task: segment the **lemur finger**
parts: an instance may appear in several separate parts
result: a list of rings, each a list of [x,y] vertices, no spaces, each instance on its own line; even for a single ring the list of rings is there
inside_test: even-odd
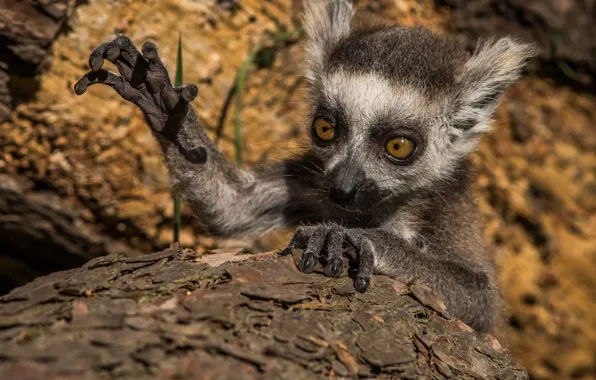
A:
[[[95,48],[91,53],[89,57],[89,65],[92,71],[97,71],[103,67],[104,58],[106,49],[108,45],[108,43],[102,43],[102,44]]]
[[[130,39],[125,36],[121,35],[110,42],[103,43],[92,51],[89,58],[89,65],[93,71],[98,71],[103,67],[104,59],[107,59],[116,65],[121,75],[137,89],[143,83],[147,64],[142,57]]]
[[[175,90],[179,95],[181,100],[185,101],[185,102],[189,103],[195,99],[198,95],[198,90],[197,86],[193,85],[183,85],[179,87],[178,86]]]
[[[312,234],[309,240],[306,248],[303,253],[302,257],[299,264],[299,269],[306,273],[311,273],[315,268],[318,261],[320,257],[326,241],[326,230],[323,228],[317,228]]]
[[[358,266],[357,273],[354,285],[356,290],[359,292],[365,292],[368,288],[370,284],[370,279],[373,273],[374,269],[374,248],[373,244],[370,240],[366,239],[362,239],[361,245],[358,251]]]
[[[123,35],[119,35],[119,36],[109,44],[118,48],[120,52],[120,56],[123,61],[133,68],[138,65],[142,65],[147,66],[147,61],[143,60],[140,53],[131,40],[127,36]]]
[[[111,87],[124,99],[131,102],[139,107],[147,117],[152,127],[157,130],[153,125],[163,125],[163,123],[158,121],[156,124],[157,119],[154,115],[160,115],[161,111],[153,104],[145,99],[141,92],[131,86],[119,76],[112,72],[106,70],[100,69],[101,70],[89,72],[85,75],[75,84],[74,88],[76,95],[81,95],[86,91],[88,87],[97,84],[103,84]]]
[[[343,260],[338,258],[334,258],[327,262],[327,263],[324,269],[324,274],[329,277],[333,277],[337,278],[341,276],[343,265]]]
[[[104,55],[106,59],[114,64],[118,69],[121,75],[125,80],[130,81],[132,77],[132,69],[129,62],[124,59],[119,48],[113,41],[107,45]]]
[[[125,99],[143,108],[146,104],[142,102],[142,94],[137,90],[133,88],[119,76],[112,72],[102,69],[89,72],[82,77],[75,85],[74,88],[77,95],[81,95],[86,91],[88,87],[97,84],[103,84],[111,87],[120,95]]]
[[[329,277],[339,277],[341,274],[343,266],[343,261],[342,256],[343,252],[344,232],[340,229],[336,229],[332,228],[327,235],[327,251],[326,264],[324,270],[324,274]]]
[[[357,263],[358,267],[356,273],[356,277],[354,281],[354,286],[357,291],[362,293],[366,291],[370,284],[370,279],[374,271],[374,245],[368,238],[357,236],[353,233],[348,232],[346,235],[347,239],[355,248],[357,252]]]
[[[142,56],[131,40],[127,36],[119,35],[116,39],[109,43],[109,49],[114,49],[114,55],[116,50],[120,53],[114,62],[118,66],[119,70],[123,70],[122,74],[129,83],[135,88],[142,88],[145,84],[148,67],[148,63]]]
[[[194,85],[183,85],[172,90],[168,89],[163,90],[161,93],[153,94],[152,95],[155,101],[159,104],[164,104],[167,109],[172,113],[176,113],[176,111],[182,112],[186,112],[186,105],[195,99],[198,94],[198,88]]]
[[[123,87],[122,78],[114,73],[101,69],[89,72],[82,77],[74,86],[75,93],[78,95],[82,95],[86,91],[89,86],[96,84],[104,84],[110,86],[116,90],[119,94],[123,91]]]
[[[290,254],[293,248],[297,248],[302,249],[306,248],[308,240],[316,228],[308,226],[301,226],[297,228],[296,233],[295,233],[287,247],[279,253],[283,256]]]
[[[148,73],[146,82],[149,90],[152,94],[158,93],[160,91],[176,95],[171,83],[167,70],[160,59],[156,45],[150,42],[145,42],[142,47],[142,51],[143,57],[147,60],[149,72]],[[173,98],[172,100],[165,98],[167,105],[171,108],[175,106],[177,98]]]

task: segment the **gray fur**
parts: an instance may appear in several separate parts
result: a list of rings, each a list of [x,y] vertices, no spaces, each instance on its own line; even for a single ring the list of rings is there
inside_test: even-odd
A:
[[[173,89],[153,44],[142,47],[144,59],[138,59],[134,67],[126,57],[138,57],[139,53],[125,36],[102,45],[92,53],[92,70],[74,86],[79,95],[95,82],[110,85],[125,98],[140,106],[164,152],[173,187],[194,209],[207,230],[218,236],[246,236],[289,225],[301,225],[288,247],[304,248],[300,269],[309,273],[320,260],[325,266],[325,274],[334,278],[340,274],[342,257],[347,256],[355,267],[354,284],[358,291],[366,291],[373,273],[383,273],[402,281],[424,283],[443,297],[450,312],[480,331],[491,330],[498,314],[499,297],[493,263],[484,244],[469,186],[468,156],[487,127],[501,94],[519,75],[525,60],[533,54],[532,48],[508,38],[487,42],[470,56],[454,42],[419,28],[387,27],[363,30],[350,30],[352,7],[349,1],[308,2],[305,24],[308,37],[310,98],[313,118],[323,117],[335,126],[336,138],[330,142],[318,141],[314,134],[312,147],[298,158],[251,169],[240,169],[231,164],[213,144],[198,123],[190,101],[196,94],[196,87]],[[385,143],[393,136],[406,136],[417,143],[414,155],[403,161],[391,160],[385,152]],[[117,64],[122,78],[101,70],[101,56]],[[132,78],[145,78],[143,83],[131,83]]]

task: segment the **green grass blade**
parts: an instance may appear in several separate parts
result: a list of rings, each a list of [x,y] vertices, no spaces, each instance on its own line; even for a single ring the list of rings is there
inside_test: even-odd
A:
[[[558,56],[559,50],[564,37],[564,31],[557,31],[552,35],[551,40],[551,50],[552,54],[555,59],[555,63],[564,75],[568,77],[573,80],[577,80],[577,76],[575,72],[564,59]]]
[[[252,48],[239,70],[235,84],[236,89],[235,108],[234,135],[235,161],[239,166],[242,162],[242,133],[241,122],[242,96],[249,70],[253,64],[259,52],[265,45],[265,41],[262,41]],[[303,32],[302,28],[287,32],[282,32],[269,36],[268,39],[275,42],[282,42],[297,38],[301,36]]]
[[[181,207],[180,198],[178,194],[173,194],[174,208],[174,242],[179,242],[181,225]],[[175,87],[181,86],[183,81],[183,69],[182,46],[182,41],[181,32],[180,32],[178,44],[177,59],[175,79],[174,83]]]
[[[236,164],[240,165],[242,162],[242,141],[241,118],[240,116],[242,108],[242,95],[246,80],[248,75],[248,71],[252,65],[258,52],[261,48],[263,44],[259,44],[253,48],[243,63],[238,74],[236,85],[235,119],[234,137],[235,157]]]
[[[182,85],[183,79],[183,68],[182,47],[182,41],[181,32],[179,36],[177,55],[177,63],[176,68],[175,83],[175,87],[178,87]]]

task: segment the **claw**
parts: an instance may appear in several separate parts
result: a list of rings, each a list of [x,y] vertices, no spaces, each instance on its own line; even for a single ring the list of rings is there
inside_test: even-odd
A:
[[[97,71],[103,67],[104,56],[105,50],[108,45],[107,43],[104,43],[99,46],[93,50],[89,57],[89,65],[92,71]]]
[[[179,92],[181,99],[188,103],[195,99],[198,94],[198,88],[194,85],[186,85],[178,88],[177,89]]]
[[[83,76],[74,86],[74,90],[76,94],[80,96],[81,95],[87,90],[89,84],[89,80],[84,77]]]
[[[312,273],[316,265],[316,260],[313,254],[306,252],[308,253],[304,253],[300,262],[299,267],[300,270],[305,273]]]
[[[328,262],[324,269],[324,274],[329,277],[339,277],[341,274],[343,266],[343,261],[340,259],[335,258],[337,259],[333,259]]]
[[[154,59],[158,58],[158,53],[156,45],[150,42],[145,42],[142,47],[142,54],[144,58],[151,61],[152,60],[156,60]]]
[[[370,279],[368,278],[363,277],[359,277],[355,279],[354,285],[355,289],[360,293],[364,293],[368,288],[370,284]]]
[[[100,83],[108,85],[114,87],[120,94],[121,90],[121,79],[115,74],[101,69],[97,71],[92,71],[88,73],[84,76],[75,84],[74,88],[76,95],[82,95],[86,91],[89,86]]]
[[[290,245],[279,252],[279,255],[282,256],[286,256],[291,254],[293,249]]]
[[[113,44],[109,44],[106,50],[105,56],[109,61],[113,61],[117,59],[120,54],[121,53],[119,48]]]

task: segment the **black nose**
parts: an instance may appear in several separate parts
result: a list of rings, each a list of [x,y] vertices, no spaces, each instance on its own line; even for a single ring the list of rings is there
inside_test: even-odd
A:
[[[331,199],[339,203],[344,203],[349,201],[354,198],[356,191],[354,187],[339,186],[337,187],[332,187],[330,190],[330,195]]]

